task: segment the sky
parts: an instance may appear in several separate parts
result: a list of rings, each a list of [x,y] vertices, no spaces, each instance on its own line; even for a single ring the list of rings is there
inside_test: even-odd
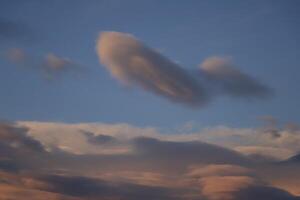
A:
[[[249,1],[230,0],[226,1],[208,0],[166,1],[126,0],[53,0],[49,1],[27,0],[1,0],[0,8],[0,199],[9,200],[29,199],[72,200],[102,199],[107,200],[243,200],[300,200],[300,118],[299,111],[300,93],[299,63],[300,53],[300,0],[253,0]]]
[[[126,122],[142,126],[159,126],[167,128],[193,121],[202,127],[220,125],[227,125],[235,127],[246,127],[259,125],[258,116],[271,115],[285,122],[300,122],[297,109],[300,95],[296,92],[299,88],[298,68],[299,46],[299,6],[297,1],[253,1],[249,2],[233,1],[224,2],[192,1],[174,3],[170,1],[159,2],[155,1],[91,1],[83,3],[82,1],[53,1],[49,2],[29,1],[1,1],[1,19],[20,25],[16,39],[10,38],[1,41],[1,50],[4,54],[9,48],[20,48],[34,56],[43,56],[50,53],[71,60],[81,66],[83,71],[80,77],[67,74],[56,81],[46,81],[37,72],[28,70],[2,59],[1,64],[1,90],[3,94],[1,102],[1,118],[9,120],[27,120],[77,122]],[[95,44],[99,34],[105,31],[114,31],[132,34],[149,46],[186,69],[196,70],[205,59],[213,56],[230,57],[240,70],[260,80],[274,90],[273,97],[261,100],[233,98],[226,96],[222,96],[204,107],[195,109],[169,102],[162,98],[134,87],[127,87],[115,81],[100,62],[95,50]]]

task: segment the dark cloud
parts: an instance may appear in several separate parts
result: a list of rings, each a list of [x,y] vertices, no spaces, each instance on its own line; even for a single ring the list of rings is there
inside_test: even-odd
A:
[[[96,135],[94,133],[87,131],[82,131],[82,133],[86,136],[87,140],[90,144],[98,145],[111,144],[117,142],[117,139],[115,137],[107,135],[100,134]]]
[[[244,73],[237,69],[233,63],[229,59],[218,57],[212,57],[208,58],[202,63],[200,68],[201,74],[211,87],[218,92],[238,97],[257,98],[262,98],[271,96],[273,94],[273,90],[263,84],[258,80]]]
[[[35,139],[31,137],[28,133],[29,129],[25,127],[20,127],[12,123],[2,122],[0,124],[0,170],[15,172],[28,168],[39,168],[40,163],[43,162],[46,157],[47,153],[42,143]]]
[[[14,161],[8,158],[3,158],[5,159],[0,159],[0,170],[11,172],[16,172],[20,170],[21,169],[19,165]]]
[[[253,186],[248,188],[247,188],[239,191],[234,194],[234,198],[237,200],[267,200],[265,199],[272,200],[300,200],[300,197],[296,197],[285,191],[277,188],[266,186]]]
[[[28,134],[28,129],[24,127],[17,127],[12,124],[8,123],[0,123],[0,143],[7,145],[9,145],[15,148],[19,148],[26,149],[33,151],[42,152],[44,151],[43,145],[38,141],[34,139],[30,136]]]
[[[142,185],[126,183],[116,183],[105,181],[100,179],[77,176],[48,175],[37,178],[37,180],[45,183],[43,187],[37,188],[51,192],[78,197],[93,199],[114,199],[135,200],[146,199],[144,200],[166,199],[166,200],[170,199],[174,200],[182,198],[177,198],[178,192],[172,190],[167,188],[161,187],[154,187]],[[44,187],[45,184],[48,187]]]
[[[285,164],[283,163],[287,164],[291,163],[292,164],[300,164],[300,153],[298,154],[297,154],[285,160],[280,162],[280,163]]]
[[[182,142],[166,141],[162,141],[152,138],[141,137],[134,139],[134,147],[136,151],[148,160],[158,160],[162,162],[166,162],[170,165],[179,167],[183,165],[185,166],[193,164],[202,163],[207,163],[205,164],[214,163],[223,164],[227,163],[234,164],[249,164],[251,160],[249,160],[241,154],[231,150],[218,146],[210,144],[197,141],[191,142]]]
[[[97,169],[102,172],[121,171],[123,170],[128,171],[137,171],[141,170],[146,171],[152,171],[168,173],[178,173],[184,171],[189,165],[198,164],[213,164],[211,163],[226,164],[252,165],[252,161],[245,156],[234,151],[214,145],[198,142],[179,142],[163,141],[151,138],[135,138],[129,143],[133,143],[128,147],[132,150],[127,153],[107,154],[80,154],[78,155],[66,152],[62,150],[57,150],[50,152],[39,158],[40,160],[34,162],[37,162],[44,167],[49,168],[66,168],[74,172],[78,173],[81,171],[94,171],[96,166],[100,166],[102,167]],[[99,145],[104,148],[110,145],[118,145],[114,143]],[[43,160],[50,159],[51,163],[45,161]]]

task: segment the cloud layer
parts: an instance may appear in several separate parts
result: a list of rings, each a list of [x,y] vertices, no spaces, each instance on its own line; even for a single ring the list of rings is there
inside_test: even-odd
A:
[[[264,97],[268,97],[273,92],[269,88],[250,76],[236,69],[231,62],[223,58],[215,57],[209,58],[202,63],[198,77],[169,59],[147,46],[131,35],[117,32],[104,32],[100,34],[97,43],[97,52],[101,62],[116,79],[127,85],[135,85],[151,92],[167,98],[172,101],[181,103],[192,106],[201,106],[206,104],[213,97],[220,94],[226,94],[231,96],[259,98]]]
[[[68,124],[29,122],[8,123],[2,122],[0,126],[0,198],[17,200],[21,198],[20,193],[32,199],[44,196],[48,199],[68,199],[73,200],[102,199],[113,200],[117,199],[130,200],[138,199],[193,200],[236,200],[247,199],[298,200],[299,191],[287,184],[292,182],[299,185],[299,166],[298,162],[279,163],[266,161],[262,162],[228,148],[203,142],[198,139],[187,138],[183,139],[180,135],[169,135],[161,134],[154,128],[140,128],[124,124]]]

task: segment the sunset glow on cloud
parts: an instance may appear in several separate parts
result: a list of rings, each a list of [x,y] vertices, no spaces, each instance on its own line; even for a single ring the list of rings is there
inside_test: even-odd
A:
[[[242,1],[237,0],[223,1],[141,1],[137,0],[119,1],[75,1],[71,0],[31,1],[5,0],[0,2],[0,154],[0,200],[205,200],[300,200],[300,141],[299,84],[300,5],[297,0],[277,1],[266,0]]]

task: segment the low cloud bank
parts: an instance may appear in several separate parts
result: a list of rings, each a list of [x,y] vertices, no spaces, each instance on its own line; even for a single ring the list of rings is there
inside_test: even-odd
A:
[[[0,175],[0,198],[21,199],[17,194],[21,192],[29,197],[45,195],[49,199],[70,199],[74,200],[99,199],[119,199],[130,200],[134,199],[199,200],[236,200],[247,199],[298,200],[297,192],[276,179],[277,174],[284,176],[291,181],[297,181],[295,174],[299,174],[299,164],[290,162],[288,166],[282,163],[258,162],[252,158],[228,148],[195,140],[186,141],[175,137],[165,137],[154,129],[150,127],[145,129],[122,124],[111,125],[105,124],[65,124],[29,122],[20,123],[0,123]],[[74,144],[96,149],[91,153],[67,144]]]

